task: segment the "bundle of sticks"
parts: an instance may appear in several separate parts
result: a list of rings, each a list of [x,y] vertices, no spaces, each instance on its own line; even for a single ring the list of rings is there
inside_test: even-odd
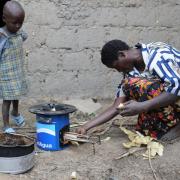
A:
[[[89,137],[88,135],[84,135],[72,132],[65,132],[64,135],[64,141],[72,141],[81,142],[92,143],[92,142]]]

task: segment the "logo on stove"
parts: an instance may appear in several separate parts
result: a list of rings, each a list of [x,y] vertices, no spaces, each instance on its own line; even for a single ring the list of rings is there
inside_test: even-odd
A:
[[[52,144],[46,144],[39,141],[38,140],[37,145],[38,145],[43,148],[50,148],[51,149],[53,147]]]
[[[49,134],[53,136],[55,136],[55,131],[54,131],[50,129],[43,128],[39,128],[38,130],[37,128],[37,133],[44,133]]]
[[[52,125],[46,124],[37,123],[36,126],[37,124],[37,133],[43,133],[48,134],[54,136],[55,136],[56,132],[55,134],[55,126],[53,123]]]

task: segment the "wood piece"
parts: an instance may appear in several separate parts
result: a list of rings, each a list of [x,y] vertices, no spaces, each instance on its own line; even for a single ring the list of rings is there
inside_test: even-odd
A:
[[[157,180],[156,172],[153,167],[151,161],[151,153],[149,148],[148,151],[148,158],[151,170],[152,170],[154,179]]]
[[[64,140],[67,141],[71,141],[84,142],[88,142],[86,143],[90,142],[88,143],[92,142],[89,140],[89,136],[76,133],[71,132],[67,132],[65,133],[64,134]]]
[[[128,156],[140,151],[147,149],[144,147],[134,147],[136,148],[132,148],[127,151],[128,152],[123,153],[119,156],[115,158],[116,160],[121,159]]]
[[[79,126],[83,125],[88,121],[85,121],[81,122],[74,122],[70,124],[70,128],[78,127]]]

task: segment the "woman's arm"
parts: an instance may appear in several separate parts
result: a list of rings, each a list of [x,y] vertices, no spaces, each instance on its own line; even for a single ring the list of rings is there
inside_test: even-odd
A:
[[[117,109],[118,105],[121,103],[125,102],[126,98],[127,97],[117,97],[114,102],[113,105],[108,108],[103,112],[95,118],[92,120],[88,122],[76,130],[77,133],[84,134],[90,129],[106,122],[110,120],[114,117],[119,114],[118,110]]]
[[[153,99],[147,101],[146,100],[144,105],[146,110],[147,111],[148,111],[162,107],[164,107],[175,103],[180,97],[173,94],[171,94],[167,92],[164,92],[158,96],[153,98]]]
[[[180,97],[173,94],[171,94],[167,92],[164,92],[158,96],[154,97],[153,99],[142,102],[133,101],[129,101],[125,103],[124,104],[123,110],[121,110],[120,114],[123,116],[129,116],[136,115],[143,112],[147,112],[151,110],[161,108],[159,107],[164,107],[170,105],[174,103],[180,99]]]

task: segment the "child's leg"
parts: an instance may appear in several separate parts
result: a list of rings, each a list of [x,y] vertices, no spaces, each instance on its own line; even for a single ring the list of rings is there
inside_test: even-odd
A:
[[[14,100],[12,101],[13,107],[11,114],[11,115],[15,116],[19,116],[18,108],[19,106],[19,100]]]
[[[11,111],[11,116],[12,120],[16,123],[17,126],[21,127],[25,125],[25,122],[23,116],[19,113],[18,109],[19,105],[19,100],[13,100],[12,102],[13,106],[12,113]]]
[[[10,108],[11,100],[3,100],[2,109],[2,114],[3,118],[4,128],[10,127],[9,126],[9,112]]]

